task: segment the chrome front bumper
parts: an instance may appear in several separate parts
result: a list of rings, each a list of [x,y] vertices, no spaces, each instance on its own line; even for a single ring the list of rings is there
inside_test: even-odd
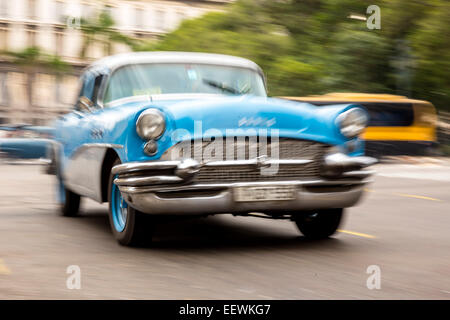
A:
[[[360,199],[363,193],[363,187],[368,181],[373,171],[361,170],[377,160],[366,157],[360,157],[336,156],[331,158],[326,157],[323,165],[328,177],[308,180],[227,183],[196,183],[194,178],[201,166],[211,167],[249,165],[261,166],[261,159],[210,162],[202,165],[192,159],[169,161],[134,162],[117,165],[113,168],[112,173],[117,176],[114,180],[128,204],[142,212],[151,214],[190,215],[199,215],[221,213],[240,213],[259,212],[270,213],[332,208],[343,208],[355,205]],[[236,187],[270,186],[285,186],[292,185],[295,189],[295,197],[291,200],[286,200],[239,202],[235,200],[234,191]],[[299,165],[299,171],[302,165],[310,162],[310,160],[265,160],[263,165],[267,165],[268,161],[275,161],[279,164]]]

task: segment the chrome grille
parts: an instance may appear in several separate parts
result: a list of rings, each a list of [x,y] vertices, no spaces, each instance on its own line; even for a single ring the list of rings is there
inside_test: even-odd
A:
[[[176,152],[179,157],[172,157],[173,160],[192,157],[198,161],[204,163],[212,161],[231,160],[246,160],[265,155],[272,159],[293,160],[305,159],[314,161],[309,163],[300,165],[285,164],[279,165],[278,170],[276,174],[268,175],[261,175],[261,169],[253,165],[235,165],[216,167],[202,167],[195,177],[195,182],[200,183],[246,182],[304,180],[318,177],[319,173],[319,165],[327,147],[327,145],[313,141],[281,138],[277,141],[260,141],[250,140],[247,136],[246,139],[239,139],[235,138],[232,148],[227,149],[227,141],[223,139],[223,152],[220,154],[205,152],[211,143],[208,141],[188,141],[178,144]],[[278,156],[276,151],[278,146]]]
[[[287,159],[309,159],[313,160],[317,156],[322,154],[326,145],[316,142],[306,140],[302,140],[282,138],[276,141],[266,140],[251,140],[247,137],[244,139],[234,137],[231,143],[225,139],[221,140],[222,148],[212,144],[216,142],[204,141],[186,141],[178,144],[169,150],[172,154],[171,160],[176,160],[190,158],[194,158],[198,161],[203,163],[212,161],[233,160],[246,160],[254,158],[258,156],[266,155],[270,158]],[[215,152],[209,152],[208,150],[218,149]]]
[[[275,175],[261,175],[261,169],[254,166],[230,166],[218,168],[216,167],[208,167],[202,168],[196,176],[195,181],[199,183],[219,183],[228,182],[232,183],[237,182],[247,182],[270,181],[279,181],[304,180],[317,177],[319,173],[318,167],[316,163],[310,163],[299,166],[287,165],[280,165]]]

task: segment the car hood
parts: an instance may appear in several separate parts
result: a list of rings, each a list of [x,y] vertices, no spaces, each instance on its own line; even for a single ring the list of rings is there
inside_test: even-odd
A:
[[[341,135],[335,120],[339,114],[356,105],[347,104],[317,107],[310,104],[274,98],[247,96],[218,96],[189,98],[185,99],[156,99],[141,101],[129,101],[112,108],[106,108],[92,115],[96,126],[105,129],[104,141],[112,141],[125,147],[119,151],[122,161],[138,161],[150,159],[157,159],[169,148],[179,142],[191,139],[199,139],[209,136],[250,136],[255,134],[272,136],[276,135],[282,138],[305,139],[332,145],[341,145],[348,140]],[[141,112],[149,108],[157,108],[166,116],[166,129],[164,133],[158,140],[158,152],[153,156],[147,156],[142,150],[145,143],[136,133],[135,124]]]
[[[185,140],[184,134],[194,139],[207,136],[228,135],[248,135],[252,132],[267,132],[268,136],[277,134],[281,137],[314,140],[330,144],[338,144],[345,140],[340,134],[335,122],[336,116],[353,105],[338,105],[319,108],[310,104],[296,102],[273,98],[245,96],[230,97],[203,99],[197,99],[181,101],[153,101],[152,106],[158,108],[167,115],[168,127],[172,132],[176,129],[182,129],[179,135],[172,135],[173,142]]]

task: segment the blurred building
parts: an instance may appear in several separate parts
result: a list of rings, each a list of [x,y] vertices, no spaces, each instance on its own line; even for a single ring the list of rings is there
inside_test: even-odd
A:
[[[106,43],[99,41],[87,42],[85,33],[80,30],[80,25],[84,19],[90,21],[98,16],[100,12],[105,11],[114,19],[113,30],[134,39],[156,39],[162,35],[175,29],[184,19],[195,18],[209,11],[222,9],[229,0],[204,0],[172,1],[168,0],[146,1],[136,1],[114,0],[109,1],[59,0],[0,0],[0,123],[21,123],[46,124],[57,115],[67,112],[75,101],[78,88],[78,74],[91,61],[110,54],[129,51],[130,47],[125,44],[117,42]],[[27,51],[31,48],[39,48],[39,52],[47,56],[56,56],[69,66],[68,71],[58,73],[50,67],[27,64]]]

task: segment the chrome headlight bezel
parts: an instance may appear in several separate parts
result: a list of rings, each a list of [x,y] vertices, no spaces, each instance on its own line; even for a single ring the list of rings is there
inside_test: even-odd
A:
[[[336,118],[336,122],[342,135],[348,138],[354,138],[358,136],[366,129],[368,122],[369,118],[367,113],[364,109],[357,107],[348,110],[342,113]]]
[[[148,109],[142,112],[139,116],[136,122],[136,131],[139,136],[146,141],[160,138],[163,134],[166,128],[166,124],[165,117],[163,113],[157,109],[151,108],[153,109]]]

